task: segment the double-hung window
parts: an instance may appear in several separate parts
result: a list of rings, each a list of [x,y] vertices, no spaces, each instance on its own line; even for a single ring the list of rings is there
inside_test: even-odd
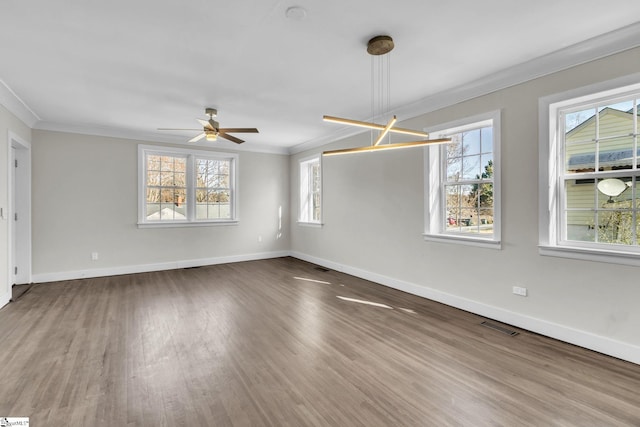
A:
[[[452,142],[448,144],[430,146],[425,151],[425,240],[454,241],[473,245],[500,248],[500,168],[499,161],[500,113],[497,111],[445,124],[429,130],[431,138],[451,138]]]
[[[165,147],[148,146],[140,145],[139,150],[139,215],[138,222],[140,226],[185,225],[237,222],[237,211],[236,207],[237,193],[236,177],[237,169],[237,155],[233,154]]]
[[[322,185],[321,168],[321,159],[320,154],[312,157],[302,159],[299,163],[299,208],[298,221],[301,223],[314,224],[321,224]]]
[[[597,87],[587,88],[566,98],[553,102],[541,99],[541,107],[548,118],[547,129],[540,129],[548,139],[541,142],[541,150],[548,155],[541,170],[548,178],[544,188],[548,190],[541,199],[541,217],[545,222],[541,224],[541,251],[545,254],[567,256],[615,262],[640,262],[640,150],[638,138],[638,119],[640,96],[640,84],[597,91]]]

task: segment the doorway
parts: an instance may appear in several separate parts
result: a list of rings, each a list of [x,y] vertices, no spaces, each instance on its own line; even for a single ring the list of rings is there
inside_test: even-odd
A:
[[[10,170],[9,195],[9,218],[10,248],[9,252],[10,260],[9,267],[10,286],[31,283],[31,145],[15,135],[9,134],[10,146],[9,166]]]

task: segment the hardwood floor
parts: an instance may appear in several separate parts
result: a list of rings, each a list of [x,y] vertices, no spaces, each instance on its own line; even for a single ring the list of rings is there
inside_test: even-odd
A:
[[[520,330],[520,335],[509,336],[480,325],[481,317],[339,273],[319,271],[313,265],[290,258],[276,259],[189,269],[34,285],[27,294],[0,310],[0,416],[28,416],[32,426],[498,426],[640,426],[640,366]]]

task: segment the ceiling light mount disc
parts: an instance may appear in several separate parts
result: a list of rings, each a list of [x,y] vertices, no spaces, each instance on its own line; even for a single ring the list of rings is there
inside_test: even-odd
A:
[[[216,117],[217,115],[217,110],[213,108],[206,108],[205,110],[205,114],[210,116],[212,117]]]
[[[367,52],[372,55],[383,55],[389,52],[394,49],[394,44],[393,40],[390,36],[384,35],[380,35],[370,39],[367,45]]]

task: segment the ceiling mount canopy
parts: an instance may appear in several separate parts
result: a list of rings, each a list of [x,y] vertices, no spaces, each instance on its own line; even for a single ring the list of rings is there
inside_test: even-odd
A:
[[[395,47],[393,40],[390,36],[383,35],[379,35],[370,39],[367,45],[367,52],[371,55],[383,55],[389,53]]]
[[[452,139],[439,139],[404,142],[391,144],[390,134],[394,133],[412,135],[428,139],[428,133],[421,131],[394,127],[398,117],[394,115],[386,119],[386,124],[377,124],[372,121],[377,117],[384,118],[390,109],[390,60],[387,54],[392,51],[395,46],[393,39],[387,35],[379,35],[370,39],[367,44],[367,53],[371,55],[371,112],[372,122],[367,122],[325,115],[323,117],[324,121],[372,129],[372,142],[370,146],[347,149],[342,149],[322,152],[324,156],[366,152],[420,146],[441,143],[449,143]],[[389,135],[389,142],[385,144],[381,143]],[[386,65],[386,82],[383,77]],[[374,131],[380,131],[377,135],[374,140]]]

